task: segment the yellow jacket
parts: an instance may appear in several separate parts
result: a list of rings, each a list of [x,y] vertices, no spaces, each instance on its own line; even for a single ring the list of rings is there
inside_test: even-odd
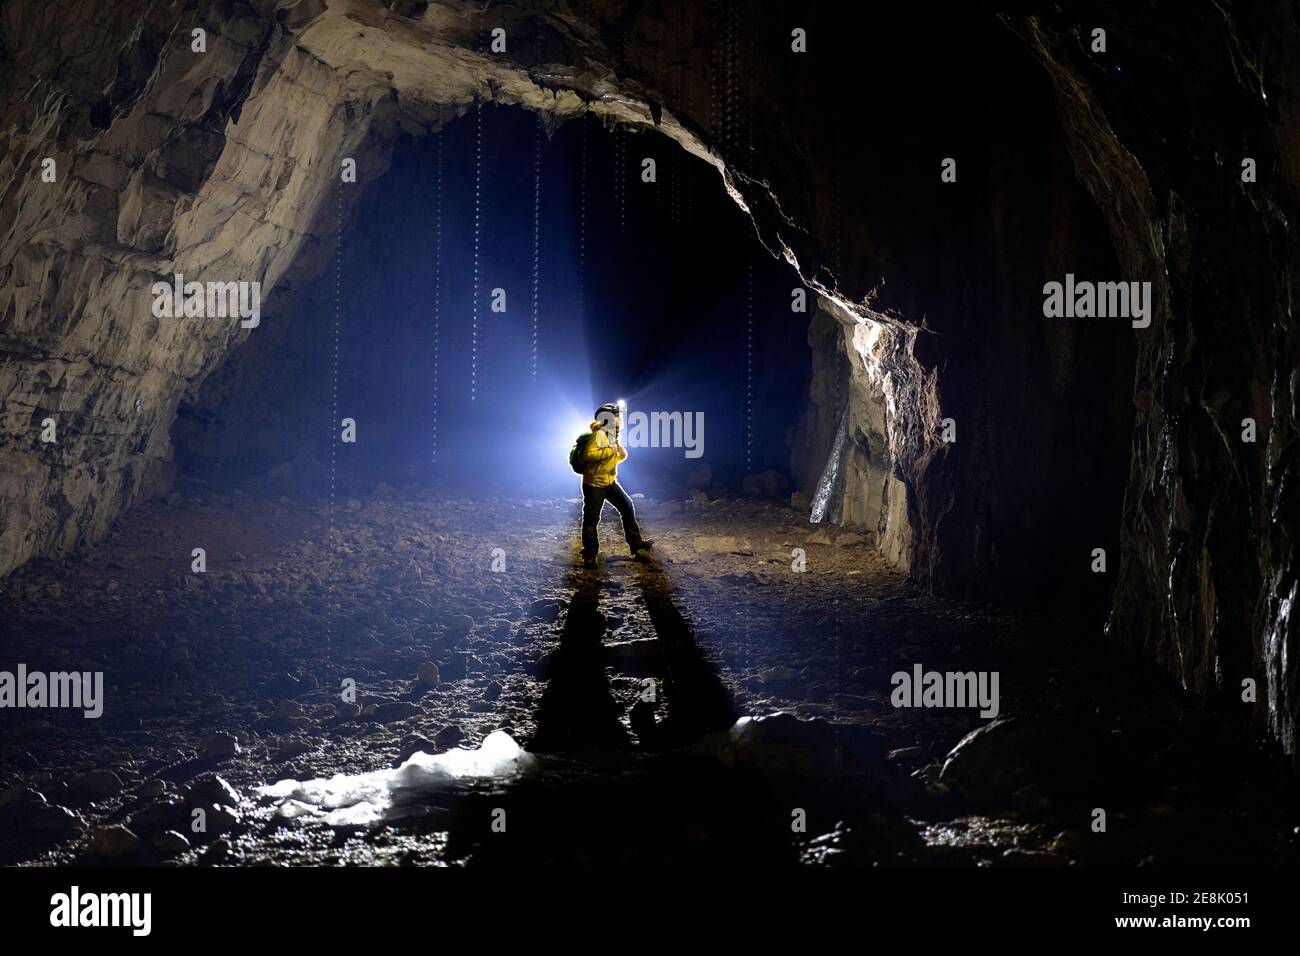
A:
[[[616,481],[618,463],[627,458],[628,453],[623,447],[612,444],[601,423],[593,421],[590,426],[594,436],[585,445],[586,455],[582,478],[582,484],[599,488],[611,485]]]

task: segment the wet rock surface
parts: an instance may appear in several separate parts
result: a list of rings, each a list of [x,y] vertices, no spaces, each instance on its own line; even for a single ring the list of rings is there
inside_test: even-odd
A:
[[[140,507],[103,543],[73,562],[32,564],[5,581],[0,614],[8,625],[4,667],[104,671],[104,716],[94,721],[66,711],[0,711],[0,859],[23,864],[473,863],[477,864],[726,861],[778,864],[1132,864],[1296,862],[1294,784],[1279,755],[1232,733],[1102,639],[1065,618],[1021,615],[919,595],[869,547],[825,534],[784,503],[725,497],[699,502],[639,500],[640,516],[656,540],[653,561],[631,561],[607,521],[600,568],[583,571],[576,558],[576,501],[449,500],[406,489],[344,502],[194,484],[177,504]],[[333,826],[287,817],[257,787],[394,768],[415,754],[476,747],[503,729],[534,757],[527,770],[503,779],[469,780],[405,797],[400,817],[372,826]],[[891,675],[919,664],[938,670],[998,670],[1002,711],[995,722],[969,710],[892,707]],[[510,573],[493,573],[488,539],[508,553]],[[207,573],[190,572],[192,546],[208,552]],[[1091,831],[1093,809],[1106,809],[1107,832]],[[793,548],[806,550],[806,572],[793,571]],[[503,834],[491,828],[498,808],[510,823]]]

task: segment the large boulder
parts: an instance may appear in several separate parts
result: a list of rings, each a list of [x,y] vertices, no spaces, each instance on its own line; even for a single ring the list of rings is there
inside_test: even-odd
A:
[[[1094,805],[1110,791],[1114,780],[1124,775],[1126,763],[1118,743],[1094,725],[1084,720],[1043,717],[1009,717],[996,719],[963,737],[946,757],[939,779],[957,795],[979,809],[1012,806],[1016,794],[1030,787],[1054,804],[1081,802]]]

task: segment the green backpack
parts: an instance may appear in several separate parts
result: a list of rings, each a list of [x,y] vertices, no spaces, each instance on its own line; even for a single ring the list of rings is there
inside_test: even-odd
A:
[[[578,436],[569,454],[569,463],[573,471],[578,474],[583,474],[586,462],[587,446],[595,434],[590,431]]]

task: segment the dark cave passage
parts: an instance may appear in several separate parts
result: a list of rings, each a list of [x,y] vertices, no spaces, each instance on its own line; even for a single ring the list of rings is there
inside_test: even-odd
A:
[[[1227,5],[1182,18],[1140,3],[1026,16],[966,10],[947,20],[823,4],[484,5],[270,0],[269,4],[204,4],[211,54],[190,56],[170,9],[128,2],[92,12],[86,43],[68,46],[20,2],[0,15],[0,91],[14,119],[0,141],[11,178],[0,205],[0,865],[81,865],[796,866],[1294,866],[1300,852],[1295,766],[1299,339],[1292,318],[1300,148],[1294,10]],[[617,479],[641,531],[606,507],[595,539],[580,539],[583,497]],[[229,287],[259,297],[257,318],[213,307]],[[94,719],[54,698],[94,690]]]

